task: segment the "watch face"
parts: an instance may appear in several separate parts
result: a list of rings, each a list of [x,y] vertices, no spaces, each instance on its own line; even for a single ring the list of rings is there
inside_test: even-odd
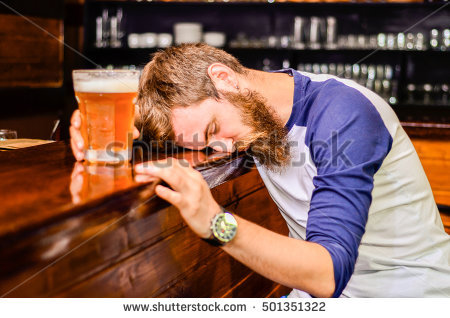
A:
[[[231,241],[236,234],[237,230],[237,223],[235,219],[232,214],[226,212],[218,214],[213,222],[212,230],[214,237],[221,241],[225,243]]]

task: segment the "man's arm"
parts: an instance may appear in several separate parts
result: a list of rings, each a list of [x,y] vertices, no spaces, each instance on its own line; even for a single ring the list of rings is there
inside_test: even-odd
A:
[[[318,297],[329,297],[333,295],[334,289],[334,272],[331,257],[327,250],[319,244],[298,240],[277,234],[237,216],[238,228],[237,235],[232,241],[223,247],[226,252],[253,270],[266,277],[283,285],[302,290]],[[156,165],[150,161],[136,166],[136,172],[145,175],[137,178],[144,180],[148,177],[162,179],[170,185],[172,190],[159,184],[155,189],[157,195],[166,200],[178,208],[183,218],[191,229],[199,236],[206,239],[211,235],[210,228],[212,218],[222,210],[214,199],[207,184],[199,172],[191,168],[185,163],[169,157],[163,164]]]
[[[304,291],[316,297],[332,297],[335,287],[333,265],[331,257],[328,251],[319,244],[295,239],[278,234],[237,216],[238,230],[235,238],[229,243],[223,247],[226,252],[256,272],[274,281],[286,286]]]

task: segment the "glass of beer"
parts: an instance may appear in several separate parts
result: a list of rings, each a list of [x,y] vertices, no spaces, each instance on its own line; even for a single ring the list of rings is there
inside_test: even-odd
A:
[[[74,90],[81,114],[81,133],[84,139],[85,151],[85,160],[92,162],[107,162],[118,163],[131,160],[135,108],[134,99],[136,99],[140,72],[132,70],[73,70]]]

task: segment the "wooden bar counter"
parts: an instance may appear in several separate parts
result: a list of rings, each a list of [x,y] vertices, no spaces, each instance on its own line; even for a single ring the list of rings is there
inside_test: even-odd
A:
[[[18,150],[0,152],[0,295],[4,297],[277,297],[287,294],[290,289],[267,280],[230,257],[219,248],[213,247],[198,238],[186,225],[176,209],[154,195],[154,183],[136,183],[131,167],[91,166],[75,162],[69,146],[62,141],[50,144]],[[280,233],[287,234],[286,224],[269,195],[256,169],[243,155],[232,158],[208,156],[201,152],[187,152],[180,155],[199,169],[211,187],[213,195],[222,206],[256,223]],[[414,143],[431,184],[437,203],[450,206],[450,143],[416,138]],[[442,216],[447,231],[450,231],[450,214],[443,212]]]
[[[90,166],[75,162],[70,148],[64,141],[50,144],[0,153],[0,295],[4,297],[278,297],[289,292],[288,288],[271,282],[234,260],[219,248],[211,246],[197,237],[186,225],[176,209],[154,195],[154,184],[135,183],[132,167]],[[287,234],[287,227],[256,171],[243,156],[230,160],[207,157],[203,152],[186,152],[182,156],[196,165],[210,185],[215,198],[222,206],[254,222],[278,232]]]

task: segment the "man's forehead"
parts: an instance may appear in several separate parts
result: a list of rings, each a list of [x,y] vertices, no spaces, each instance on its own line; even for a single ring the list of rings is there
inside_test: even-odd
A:
[[[195,134],[203,135],[205,128],[208,124],[212,115],[211,113],[206,111],[200,107],[195,106],[181,107],[177,107],[173,108],[172,113],[172,120],[173,130],[177,138],[183,136],[184,140],[185,138],[191,139]]]

